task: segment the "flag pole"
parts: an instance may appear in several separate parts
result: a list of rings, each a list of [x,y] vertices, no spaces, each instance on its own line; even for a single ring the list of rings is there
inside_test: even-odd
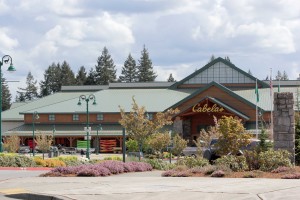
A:
[[[256,87],[255,91],[256,95],[256,140],[258,137],[258,105],[257,107],[258,101],[258,91],[257,78],[256,81]]]
[[[271,110],[271,114],[270,118],[271,116],[270,123],[270,132],[272,139],[273,137],[273,92],[272,77],[272,68],[270,68],[270,98]]]

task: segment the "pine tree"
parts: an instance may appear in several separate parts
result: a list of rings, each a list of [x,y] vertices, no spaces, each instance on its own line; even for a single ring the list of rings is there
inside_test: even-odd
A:
[[[1,73],[2,89],[2,111],[4,111],[10,108],[11,104],[11,100],[12,96],[10,92],[5,78],[3,78],[3,74]]]
[[[91,68],[84,84],[85,85],[96,85],[95,72],[93,69],[94,68]]]
[[[286,72],[287,71],[283,71],[282,81],[283,80],[289,80],[288,76]]]
[[[59,91],[61,90],[61,68],[59,62],[58,64],[52,63],[45,71],[44,76],[44,80],[40,82],[40,96],[43,97]]]
[[[128,57],[124,63],[124,67],[123,65],[122,70],[120,77],[119,75],[119,81],[122,82],[137,82],[137,68],[136,63],[130,53],[128,56]]]
[[[229,56],[225,56],[225,60],[229,62],[231,62]]]
[[[87,80],[87,72],[85,71],[85,67],[83,66],[81,66],[80,69],[79,69],[75,79],[76,81],[76,85],[84,85]]]
[[[211,62],[215,60],[215,57],[212,53],[212,55],[209,62]]]
[[[110,54],[109,53],[107,48],[105,46],[100,57],[98,57],[97,64],[95,67],[96,68],[95,77],[96,84],[102,85],[106,85],[110,83],[108,82],[115,82],[116,80],[116,71],[113,59],[112,59]]]
[[[141,57],[139,61],[138,70],[138,81],[141,82],[146,82],[155,81],[155,79],[157,76],[153,70],[152,62],[149,57],[149,54],[144,44],[143,50],[141,52]]]
[[[282,75],[280,71],[278,71],[276,76],[275,79],[276,80],[282,80]]]
[[[173,78],[172,73],[170,73],[169,78],[166,80],[169,82],[174,82],[177,81]]]
[[[61,66],[61,81],[60,85],[63,86],[71,85],[75,85],[75,77],[74,73],[71,69],[69,65],[66,61],[64,61]]]
[[[249,68],[248,73],[248,74],[252,76],[252,73]]]
[[[26,87],[24,88],[19,88],[18,87],[19,91],[17,91],[18,96],[17,99],[19,101],[30,101],[34,99],[38,98],[38,87],[36,86],[37,82],[38,81],[34,79],[33,75],[29,72],[26,79]]]

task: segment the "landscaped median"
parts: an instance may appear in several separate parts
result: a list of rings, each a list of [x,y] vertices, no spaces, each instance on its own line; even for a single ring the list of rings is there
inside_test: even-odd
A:
[[[100,162],[96,164],[89,164],[77,166],[62,167],[58,167],[54,169],[53,168],[50,172],[40,175],[43,176],[87,176],[91,177],[96,176],[108,176],[114,174],[118,174],[132,172],[139,172],[150,171],[152,170],[152,166],[150,164],[142,162],[128,162],[124,163],[120,161],[109,160],[105,160]]]

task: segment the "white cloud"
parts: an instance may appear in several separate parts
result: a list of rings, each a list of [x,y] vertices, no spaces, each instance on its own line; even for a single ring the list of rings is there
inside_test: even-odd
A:
[[[0,49],[4,51],[11,50],[15,47],[17,47],[19,43],[18,44],[18,40],[13,38],[8,35],[9,31],[7,28],[0,28]]]
[[[293,35],[289,29],[289,28],[282,25],[279,21],[275,20],[270,24],[254,23],[238,26],[236,32],[236,36],[249,36],[256,37],[255,41],[255,45],[256,47],[265,48],[269,49],[269,52],[276,53],[294,53],[296,48],[293,39]]]
[[[277,1],[269,0],[241,0],[237,1],[227,0],[181,0],[173,1],[163,0],[147,1],[125,0],[121,3],[117,0],[103,1],[57,0],[50,1],[36,0],[8,1],[0,0],[0,14],[2,19],[7,19],[0,21],[0,30],[0,50],[12,54],[16,67],[21,66],[22,70],[18,70],[15,77],[24,81],[29,70],[36,68],[34,75],[39,80],[43,79],[42,72],[53,62],[67,61],[75,73],[82,64],[88,70],[96,64],[97,57],[101,54],[102,49],[106,45],[119,71],[129,53],[138,61],[144,43],[149,51],[151,60],[158,75],[157,80],[165,81],[171,72],[176,80],[180,80],[206,64],[212,54],[222,57],[229,56],[233,63],[245,70],[251,69],[252,73],[261,78],[265,78],[271,66],[276,70],[286,70],[290,78],[295,77],[291,74],[299,73],[300,20],[300,0],[281,0]]]
[[[0,0],[0,15],[2,15],[6,14],[9,10],[9,6],[5,3],[5,0]]]

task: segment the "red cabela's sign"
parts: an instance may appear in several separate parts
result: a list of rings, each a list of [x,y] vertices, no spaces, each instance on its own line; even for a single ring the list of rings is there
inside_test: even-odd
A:
[[[223,112],[224,110],[224,108],[223,107],[219,107],[217,104],[213,104],[210,108],[210,105],[209,107],[207,103],[202,106],[198,103],[199,104],[194,105],[192,109],[193,112]]]

